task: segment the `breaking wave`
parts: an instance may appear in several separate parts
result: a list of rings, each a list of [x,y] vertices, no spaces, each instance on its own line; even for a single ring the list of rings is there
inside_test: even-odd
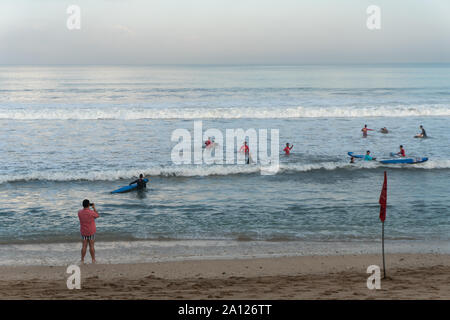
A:
[[[153,119],[231,119],[248,118],[265,119],[308,118],[371,117],[405,117],[450,116],[450,106],[442,104],[432,105],[402,105],[357,107],[353,106],[339,107],[274,107],[270,108],[254,107],[202,108],[157,108],[125,106],[97,107],[76,106],[46,107],[28,106],[23,108],[0,106],[0,119],[19,120],[126,120]]]
[[[374,169],[384,167],[411,170],[450,169],[450,160],[430,160],[424,163],[411,165],[385,165],[373,162],[368,163],[362,162],[351,165],[347,162],[294,163],[282,163],[278,166],[250,165],[189,165],[143,168],[139,168],[123,170],[94,171],[90,172],[69,172],[37,171],[18,175],[6,175],[0,176],[0,183],[24,181],[53,181],[57,182],[72,181],[114,181],[124,179],[131,179],[135,177],[137,172],[143,172],[146,176],[161,177],[193,177],[220,176],[250,174],[272,175],[295,172],[299,173],[316,171],[321,170],[349,170]]]

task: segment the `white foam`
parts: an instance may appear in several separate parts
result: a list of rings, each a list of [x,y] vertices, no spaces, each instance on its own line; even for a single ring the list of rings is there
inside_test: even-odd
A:
[[[282,241],[278,242],[264,241],[205,240],[154,241],[150,240],[127,242],[123,241],[111,242],[96,241],[96,248],[99,253],[97,262],[101,264],[135,263],[219,259],[263,258],[268,257],[317,255],[368,254],[378,253],[378,247],[374,245],[373,241],[332,241]],[[0,247],[0,265],[61,265],[78,264],[80,243],[43,243],[32,246],[24,244],[11,245],[5,244]],[[417,241],[387,240],[391,253],[438,253],[445,254],[449,253],[448,241]]]
[[[377,162],[360,162],[350,165],[347,161],[335,162],[305,163],[281,163],[278,171],[272,170],[268,173],[267,167],[258,165],[208,165],[187,166],[187,165],[163,167],[159,166],[146,168],[140,168],[125,170],[114,170],[83,172],[57,172],[35,171],[26,174],[8,175],[4,175],[0,176],[0,183],[37,180],[40,181],[114,181],[122,179],[130,179],[135,177],[137,171],[142,172],[147,176],[174,177],[226,176],[227,175],[252,174],[278,174],[288,171],[293,172],[307,172],[317,170],[328,170],[347,169],[351,170],[368,169],[380,167],[415,169],[450,169],[450,160],[430,160],[424,163],[411,165],[383,165]]]
[[[428,161],[417,165],[417,167],[425,169],[446,169],[450,168],[450,160],[430,160]]]
[[[266,108],[253,107],[225,108],[155,108],[122,106],[100,107],[58,106],[53,108],[32,106],[21,108],[13,108],[9,106],[0,106],[0,119],[19,120],[86,120],[107,119],[116,120],[161,119],[229,119],[252,118],[261,119],[308,118],[367,117],[403,117],[450,116],[450,105],[437,104],[435,105],[402,105],[357,107],[353,106],[337,107],[288,107]]]

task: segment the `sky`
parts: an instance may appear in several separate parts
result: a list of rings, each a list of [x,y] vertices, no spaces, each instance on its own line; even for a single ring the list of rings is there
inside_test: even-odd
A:
[[[231,64],[309,64],[332,63],[373,63],[450,62],[450,0],[208,0],[0,0],[0,64]],[[369,15],[365,12],[369,5],[378,5],[381,10],[381,30],[369,30],[365,24]],[[70,5],[78,5],[81,10],[81,29],[69,30],[66,25],[69,15],[66,11]]]

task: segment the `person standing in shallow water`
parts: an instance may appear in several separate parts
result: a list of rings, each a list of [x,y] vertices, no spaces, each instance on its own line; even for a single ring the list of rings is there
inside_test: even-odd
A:
[[[84,259],[87,251],[87,247],[89,244],[89,251],[92,259],[92,263],[96,263],[95,254],[95,246],[94,248],[95,240],[96,226],[95,221],[99,216],[94,203],[90,203],[89,199],[85,199],[82,204],[84,208],[78,211],[78,215],[80,223],[80,229],[82,241],[81,258],[81,263],[84,263]],[[91,206],[93,210],[88,209]]]
[[[367,124],[365,124],[364,128],[361,129],[361,130],[363,133],[363,137],[367,137],[368,131],[375,131],[372,129],[367,128]]]
[[[245,159],[246,164],[249,164],[250,162],[250,154],[249,147],[246,141],[245,140],[242,146],[241,145],[240,152],[243,153],[244,153],[245,157],[246,161]]]

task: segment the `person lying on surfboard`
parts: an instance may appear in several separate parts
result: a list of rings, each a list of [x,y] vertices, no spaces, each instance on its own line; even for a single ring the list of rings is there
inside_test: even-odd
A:
[[[400,150],[397,154],[397,155],[402,157],[406,157],[406,154],[404,149],[402,145],[400,145]]]
[[[369,129],[367,128],[367,124],[365,124],[364,128],[361,129],[361,130],[363,133],[363,137],[367,137],[368,130],[369,131],[374,131],[373,129]]]
[[[139,179],[138,179],[134,181],[129,184],[130,185],[137,183],[137,189],[140,190],[145,189],[146,187],[146,182],[144,180],[143,174],[140,174]]]
[[[370,153],[369,149],[368,151],[367,149],[366,155],[364,157],[364,161],[367,161],[376,160],[376,158],[371,156]]]

